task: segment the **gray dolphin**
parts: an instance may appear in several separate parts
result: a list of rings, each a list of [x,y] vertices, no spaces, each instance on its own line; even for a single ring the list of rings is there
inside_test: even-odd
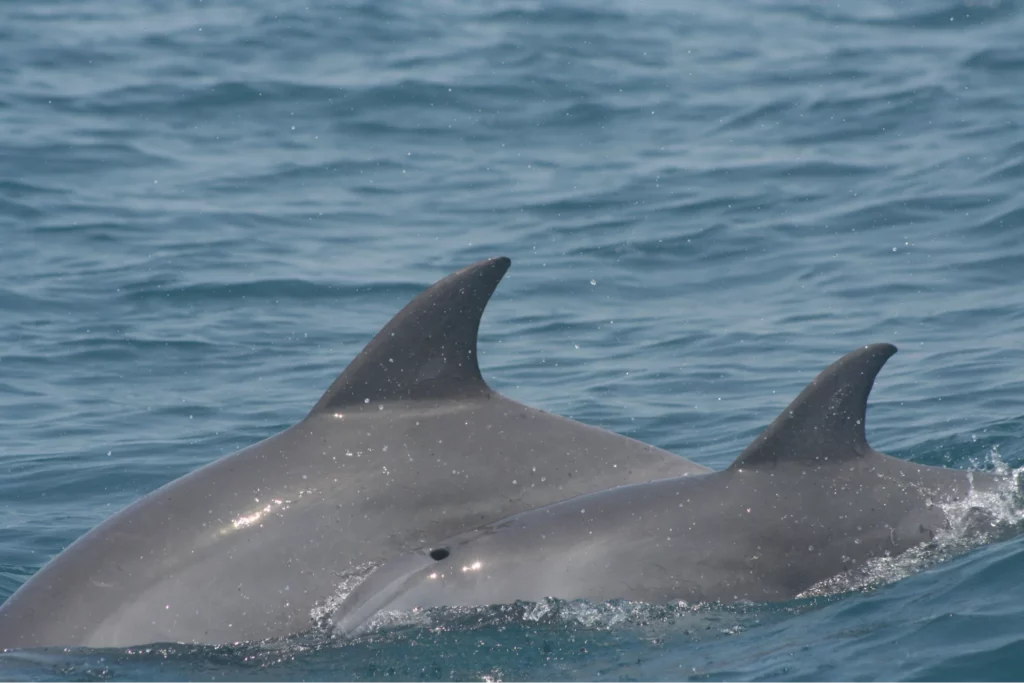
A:
[[[710,471],[704,467],[649,445],[519,404],[491,390],[479,374],[476,345],[479,322],[489,298],[511,263],[506,257],[477,263],[434,284],[396,315],[339,376],[303,421],[269,439],[220,459],[149,494],[84,535],[33,576],[0,609],[0,647],[75,646],[114,647],[157,642],[227,643],[287,635],[311,628],[313,611],[327,604],[348,571],[525,510],[611,486]]]
[[[879,370],[896,349],[887,343],[858,348],[823,371],[741,455],[726,471],[627,486],[589,494],[521,514],[383,564],[349,595],[336,613],[335,628],[343,633],[357,632],[377,611],[407,611],[417,607],[506,604],[519,600],[535,601],[548,597],[602,601],[619,598],[661,603],[679,599],[689,601],[778,601],[791,599],[817,583],[884,555],[895,555],[932,539],[948,523],[942,504],[964,499],[975,485],[987,489],[997,481],[993,475],[918,465],[874,451],[865,439],[867,397]]]

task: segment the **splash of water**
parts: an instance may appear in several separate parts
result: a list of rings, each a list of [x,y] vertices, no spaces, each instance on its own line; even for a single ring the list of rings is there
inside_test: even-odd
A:
[[[339,573],[337,586],[334,593],[327,598],[319,602],[311,609],[310,616],[317,630],[329,630],[332,616],[341,604],[356,587],[364,581],[380,563],[366,562],[352,567]]]
[[[874,558],[861,567],[817,583],[797,596],[798,599],[833,595],[847,592],[872,590],[905,578],[940,563],[948,561],[979,547],[1012,537],[1024,532],[1024,499],[1021,486],[1024,481],[1024,466],[1014,469],[1005,464],[998,453],[997,447],[993,447],[989,455],[992,471],[1000,479],[995,487],[983,490],[973,487],[963,500],[940,504],[947,517],[948,527],[937,532],[933,541],[909,549],[899,555]]]

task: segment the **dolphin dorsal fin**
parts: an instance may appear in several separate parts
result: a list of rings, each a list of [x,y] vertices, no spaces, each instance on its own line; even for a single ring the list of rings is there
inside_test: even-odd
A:
[[[884,364],[898,350],[891,344],[875,344],[860,348],[844,356],[819,374],[764,432],[750,444],[729,468],[733,470],[772,466],[782,462],[800,462],[806,464],[821,464],[825,461],[834,462],[873,453],[866,440],[865,427],[867,400],[875,379]]]
[[[431,286],[410,302],[377,334],[334,382],[310,413],[336,412],[341,407],[380,401],[462,397],[487,394],[490,390],[482,378],[477,361],[477,341],[479,324],[486,305],[511,263],[510,258],[498,257],[479,262],[450,275]]]

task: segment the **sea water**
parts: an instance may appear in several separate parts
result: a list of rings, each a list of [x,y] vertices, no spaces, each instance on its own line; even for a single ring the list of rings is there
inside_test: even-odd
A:
[[[634,437],[721,469],[826,365],[862,343],[898,344],[871,397],[868,433],[877,449],[922,463],[960,468],[1021,467],[1024,462],[1024,14],[1018,0],[697,2],[620,0],[373,1],[112,3],[93,0],[40,0],[0,4],[0,600],[81,534],[128,503],[190,470],[296,423],[375,332],[416,293],[447,273],[484,257],[508,254],[514,263],[484,316],[480,339],[482,373],[494,388],[520,401]],[[2,679],[1004,679],[1024,676],[1024,539],[1000,535],[993,543],[880,575],[838,592],[825,590],[786,604],[738,606],[546,603],[431,612],[345,642],[315,630],[281,642],[211,647],[164,645],[117,650],[43,650],[0,654]]]

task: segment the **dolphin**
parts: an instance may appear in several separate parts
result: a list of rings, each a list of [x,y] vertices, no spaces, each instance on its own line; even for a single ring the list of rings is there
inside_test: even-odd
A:
[[[0,607],[0,648],[59,646],[118,647],[158,642],[222,644],[290,635],[313,627],[316,615],[354,574],[409,550],[522,511],[607,487],[705,472],[709,469],[647,444],[522,405],[492,390],[482,378],[477,359],[478,326],[486,304],[511,263],[508,258],[493,258],[456,272],[421,293],[389,322],[339,376],[303,421],[257,444],[221,458],[150,493],[85,534],[36,573]]]
[[[669,601],[768,602],[789,600],[820,582],[884,556],[894,556],[930,540],[949,523],[942,505],[964,500],[974,488],[991,489],[997,482],[995,475],[920,465],[883,454],[869,447],[865,434],[867,399],[877,373],[896,348],[884,343],[856,349],[823,371],[725,471],[632,485],[584,495],[514,516],[397,558],[374,570],[341,604],[333,619],[336,632],[357,635],[377,611],[402,612],[422,607],[508,604],[518,600],[538,601],[547,597],[601,601],[625,599],[664,604]]]

